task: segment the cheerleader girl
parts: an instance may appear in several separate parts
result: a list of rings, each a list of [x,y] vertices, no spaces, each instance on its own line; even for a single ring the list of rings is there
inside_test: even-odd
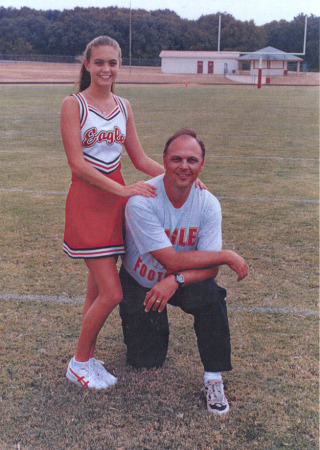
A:
[[[115,259],[124,252],[122,232],[123,209],[127,198],[136,195],[151,197],[156,196],[156,189],[151,185],[142,181],[126,186],[121,173],[121,151],[124,146],[135,168],[153,177],[164,172],[163,167],[151,159],[144,153],[136,132],[132,110],[128,100],[116,96],[113,92],[113,87],[121,65],[121,49],[116,41],[107,36],[100,36],[88,44],[83,56],[79,85],[79,92],[64,99],[61,112],[61,131],[63,143],[72,176],[72,180],[66,202],[64,243],[63,250],[72,258],[83,258],[88,268],[88,282],[81,329],[75,354],[69,363],[66,376],[72,383],[89,388],[104,389],[115,384],[117,379],[104,368],[101,361],[95,360],[94,353],[97,336],[109,314],[122,299],[122,292]]]

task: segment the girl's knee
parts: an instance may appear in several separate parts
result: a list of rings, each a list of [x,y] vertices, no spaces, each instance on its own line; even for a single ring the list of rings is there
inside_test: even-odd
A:
[[[109,296],[109,303],[111,303],[115,307],[121,302],[123,295],[122,296],[122,291],[119,291],[115,292],[109,293],[108,298]]]
[[[113,309],[121,302],[122,298],[122,292],[121,290],[119,291],[115,291],[103,293],[100,292],[98,299],[99,302],[103,307],[104,308],[108,310],[112,308]]]
[[[121,301],[123,296],[122,297],[122,293],[118,295],[113,298],[113,302],[115,306],[119,305]]]

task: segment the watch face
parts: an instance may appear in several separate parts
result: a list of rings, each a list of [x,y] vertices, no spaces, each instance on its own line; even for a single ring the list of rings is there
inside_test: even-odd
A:
[[[183,284],[184,282],[184,278],[181,274],[177,274],[176,276],[176,280],[179,284]]]

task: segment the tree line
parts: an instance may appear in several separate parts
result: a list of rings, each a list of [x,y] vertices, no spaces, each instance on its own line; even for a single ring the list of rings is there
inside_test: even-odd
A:
[[[59,11],[55,10],[40,11],[24,7],[19,9],[0,7],[0,54],[60,55],[77,56],[83,52],[87,43],[98,35],[106,34],[117,40],[121,46],[124,58],[129,58],[129,31],[131,15],[131,58],[156,59],[162,50],[183,50],[214,51],[218,49],[219,14],[221,18],[220,50],[250,52],[269,46],[288,52],[303,52],[303,46],[305,17],[302,12],[290,22],[285,20],[273,21],[262,26],[255,25],[254,21],[237,21],[231,14],[219,13],[201,16],[198,20],[181,19],[176,13],[168,9],[152,11],[115,7],[99,8],[93,7]],[[306,54],[303,58],[307,64],[309,70],[319,71],[319,17],[311,14],[308,19]]]

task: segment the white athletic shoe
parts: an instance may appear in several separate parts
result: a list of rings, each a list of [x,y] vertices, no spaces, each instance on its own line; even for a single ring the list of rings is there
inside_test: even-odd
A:
[[[81,366],[76,368],[74,363],[74,359],[73,357],[69,363],[66,375],[67,379],[72,382],[79,386],[82,386],[86,388],[97,389],[105,389],[109,386],[103,379],[98,376],[90,363],[85,363]]]
[[[224,393],[223,381],[213,380],[209,380],[202,389],[202,391],[206,397],[207,404],[207,408],[209,412],[220,415],[225,414],[229,411],[229,405]]]
[[[94,358],[90,358],[89,363],[99,379],[101,378],[107,385],[107,387],[115,385],[117,381],[117,378],[111,374],[103,367],[104,363],[103,361],[97,360]]]

